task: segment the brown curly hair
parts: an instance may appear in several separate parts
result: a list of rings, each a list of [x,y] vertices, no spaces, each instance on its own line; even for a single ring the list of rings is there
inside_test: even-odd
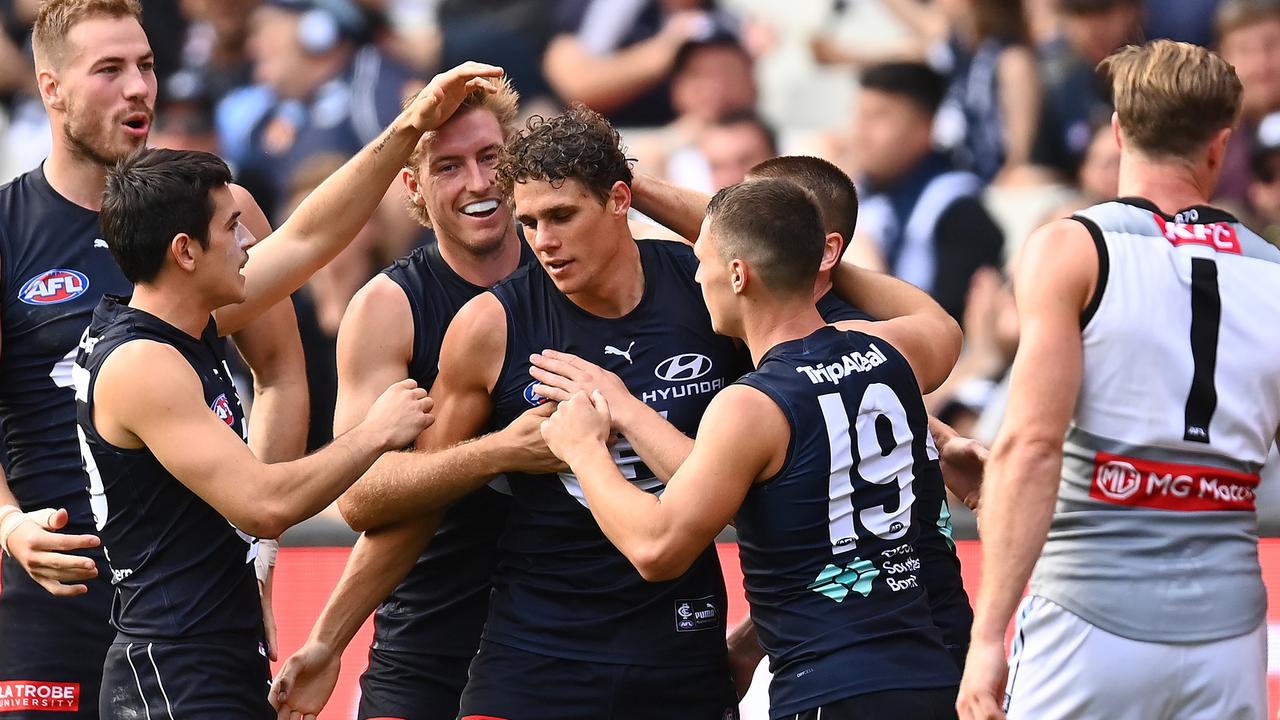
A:
[[[530,181],[546,181],[558,188],[566,179],[575,179],[604,203],[616,182],[621,181],[630,186],[632,180],[631,159],[627,158],[618,133],[604,117],[580,104],[576,104],[563,114],[549,118],[536,115],[529,119],[525,128],[505,146],[497,168],[497,181],[500,191],[510,199],[515,184]]]

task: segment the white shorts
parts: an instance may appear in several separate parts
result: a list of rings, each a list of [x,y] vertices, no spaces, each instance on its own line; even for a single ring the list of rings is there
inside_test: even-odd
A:
[[[1009,720],[1264,720],[1267,716],[1267,645],[1265,621],[1256,630],[1234,638],[1200,643],[1161,643],[1132,640],[1104,631],[1043,597],[1027,596],[1019,609],[1004,703]]]

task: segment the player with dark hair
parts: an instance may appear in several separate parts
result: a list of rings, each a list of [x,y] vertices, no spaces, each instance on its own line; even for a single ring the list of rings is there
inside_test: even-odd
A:
[[[762,641],[772,660],[771,718],[892,718],[927,720],[950,716],[958,674],[932,621],[914,546],[920,522],[915,506],[915,479],[939,475],[936,457],[930,451],[927,419],[915,376],[944,377],[960,352],[960,330],[941,308],[916,290],[916,312],[889,322],[826,327],[811,294],[824,246],[820,214],[803,189],[786,180],[764,179],[729,187],[712,198],[696,249],[700,263],[697,276],[715,330],[745,341],[757,368],[718,394],[707,409],[694,442],[669,426],[661,454],[640,447],[641,459],[671,474],[664,493],[654,496],[629,485],[611,461],[607,443],[611,430],[629,432],[627,421],[614,425],[604,392],[574,393],[543,426],[544,438],[580,479],[586,502],[602,531],[648,581],[661,582],[682,573],[735,514],[748,597]]]

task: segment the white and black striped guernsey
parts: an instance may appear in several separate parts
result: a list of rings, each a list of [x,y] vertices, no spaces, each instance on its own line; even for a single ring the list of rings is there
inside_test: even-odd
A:
[[[1159,642],[1201,642],[1232,637],[1254,630],[1265,616],[1266,599],[1258,562],[1255,500],[1258,472],[1273,443],[1280,419],[1280,252],[1223,210],[1198,205],[1167,216],[1146,199],[1126,198],[1090,207],[1074,217],[1091,232],[1099,255],[1097,291],[1082,316],[1083,376],[1073,420],[1065,440],[1062,482],[1049,537],[1032,579],[1032,590],[1107,631],[1136,640]]]

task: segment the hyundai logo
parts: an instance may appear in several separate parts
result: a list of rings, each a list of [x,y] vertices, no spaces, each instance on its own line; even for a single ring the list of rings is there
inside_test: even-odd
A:
[[[673,382],[690,381],[702,377],[712,370],[712,361],[704,355],[693,353],[686,353],[671,357],[661,362],[655,370],[655,374],[658,378]]]

